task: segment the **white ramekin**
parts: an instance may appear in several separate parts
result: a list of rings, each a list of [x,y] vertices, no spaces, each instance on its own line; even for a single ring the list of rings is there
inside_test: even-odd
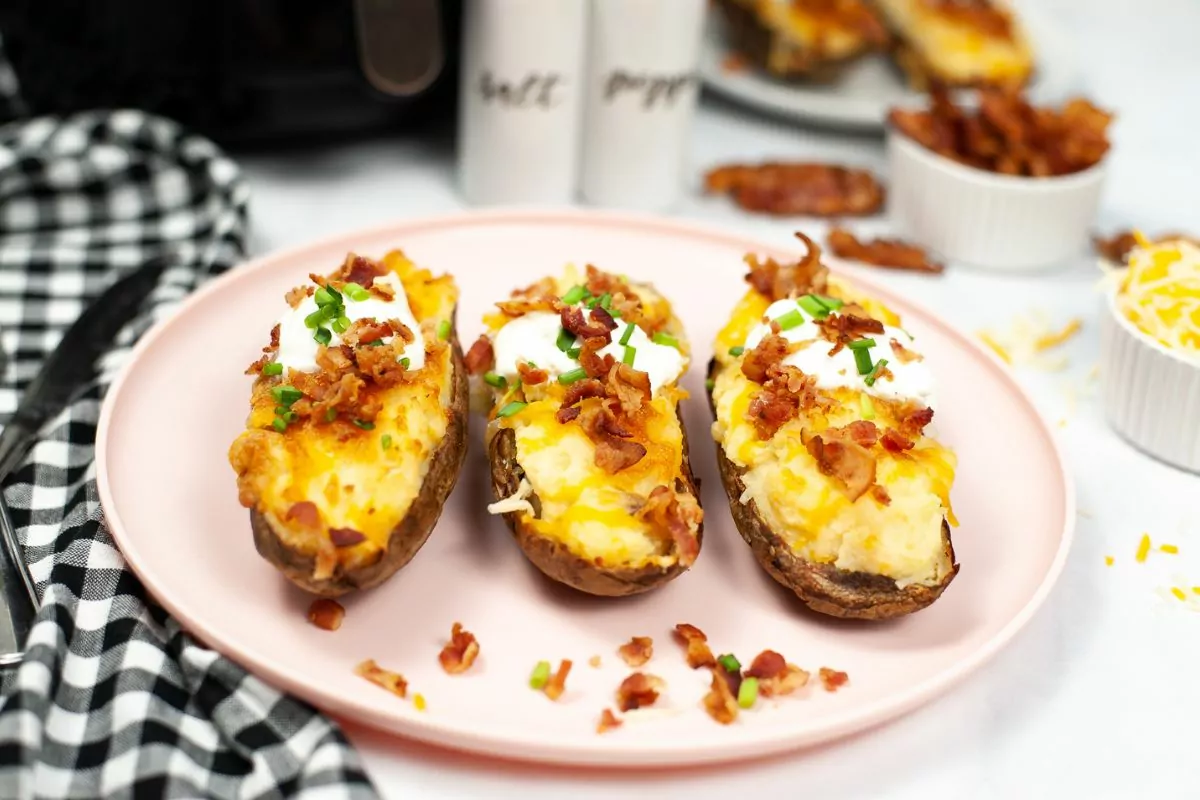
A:
[[[889,126],[888,133],[888,154],[890,173],[889,208],[899,234],[935,252],[947,261],[1006,271],[1035,270],[1054,266],[1080,254],[1086,245],[1101,195],[1106,169],[1105,161],[1077,174],[1046,178],[1032,178],[1001,175],[963,165],[931,151]]]
[[[1109,422],[1116,432],[1135,446],[1156,458],[1186,470],[1200,473],[1200,362],[1173,351],[1142,332],[1118,309],[1115,289],[1107,293],[1101,328],[1101,379],[1105,412]]]

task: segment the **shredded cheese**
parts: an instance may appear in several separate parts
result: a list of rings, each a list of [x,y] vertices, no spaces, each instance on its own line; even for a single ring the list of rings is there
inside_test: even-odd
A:
[[[1167,554],[1178,554],[1179,550],[1177,546],[1172,544],[1162,544],[1159,548],[1160,551]]]
[[[419,693],[413,695],[413,705],[417,711],[425,711],[427,706],[426,701],[423,695]]]
[[[1140,563],[1144,563],[1146,560],[1151,548],[1151,541],[1148,534],[1143,533],[1136,554],[1136,560]]]
[[[1200,360],[1200,247],[1186,241],[1178,240],[1158,243],[1143,242],[1129,254],[1127,269],[1117,279],[1117,309],[1140,330],[1166,347]]]
[[[1052,357],[1047,354],[1073,338],[1082,329],[1082,322],[1077,318],[1070,319],[1060,327],[1053,327],[1043,315],[1035,313],[1016,316],[1006,329],[985,329],[977,332],[977,337],[1006,363],[1013,366],[1025,366],[1046,371],[1061,371],[1067,367],[1069,361],[1063,356]]]
[[[535,509],[527,500],[533,493],[533,487],[527,479],[522,478],[515,494],[511,496],[492,503],[487,506],[488,513],[494,515],[522,511],[531,515],[535,515]]]
[[[1186,602],[1187,597],[1184,591],[1178,587],[1172,587],[1170,590],[1172,594],[1180,600]]]
[[[1109,555],[1105,556],[1105,560],[1106,566],[1112,567],[1114,563],[1114,559],[1113,556]]]

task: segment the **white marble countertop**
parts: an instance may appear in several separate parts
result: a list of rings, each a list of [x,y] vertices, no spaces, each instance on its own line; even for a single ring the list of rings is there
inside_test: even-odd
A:
[[[1084,330],[1063,349],[1070,362],[1065,372],[1018,372],[1048,419],[1058,424],[1079,494],[1078,534],[1065,572],[1043,610],[998,658],[935,703],[879,729],[828,746],[740,766],[630,774],[521,766],[450,753],[354,727],[348,729],[384,797],[632,798],[649,796],[736,797],[753,795],[874,798],[1195,797],[1200,788],[1200,767],[1194,759],[1200,692],[1200,602],[1189,606],[1161,593],[1164,586],[1200,584],[1200,479],[1160,465],[1130,449],[1107,429],[1087,375],[1098,361],[1096,267],[1086,258],[1050,275],[1011,277],[953,268],[937,278],[874,271],[872,277],[915,294],[967,331],[1008,324],[1015,314],[1041,310],[1053,323],[1082,318]],[[1088,95],[1119,112],[1109,181],[1098,227],[1104,231],[1135,224],[1150,233],[1179,228],[1200,231],[1200,63],[1200,6],[1190,0],[1139,1],[1039,0],[1074,42]],[[253,252],[258,253],[397,218],[456,211],[466,207],[455,191],[453,142],[375,140],[313,152],[242,157],[253,192]],[[771,157],[833,159],[883,170],[880,140],[808,131],[706,100],[696,122],[691,153],[696,181],[703,168],[726,161]],[[775,220],[743,214],[724,201],[692,194],[674,214],[776,242],[787,240],[796,226],[821,235],[825,225],[809,219]],[[1153,554],[1145,564],[1134,561],[1141,533],[1179,545],[1180,555]],[[858,226],[870,232],[887,230],[883,220]]]

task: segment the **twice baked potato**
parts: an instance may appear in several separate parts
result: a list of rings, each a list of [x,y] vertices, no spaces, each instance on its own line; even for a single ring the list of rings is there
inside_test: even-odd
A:
[[[592,595],[615,596],[634,594],[658,587],[685,571],[700,553],[703,516],[678,403],[687,395],[676,383],[689,364],[689,347],[681,325],[665,299],[652,288],[590,267],[582,277],[574,268],[516,292],[485,319],[487,330],[468,352],[466,361],[488,416],[486,439],[495,501],[488,510],[503,517],[528,559],[550,578]]]
[[[394,250],[378,262],[351,253],[337,271],[291,290],[286,297],[288,307],[272,331],[263,356],[246,371],[255,376],[247,425],[229,449],[242,505],[249,509],[256,550],[299,587],[326,598],[377,585],[408,563],[428,538],[458,477],[466,449],[469,385],[454,324],[458,292],[451,276],[435,277]]]
[[[936,401],[930,370],[893,312],[827,274],[816,245],[801,235],[810,252],[794,265],[748,257],[750,287],[717,337],[708,383],[721,474],[736,525],[765,570],[815,611],[838,617],[885,620],[918,610],[935,601],[958,572],[949,529],[955,523],[949,497],[957,458],[927,431]]]

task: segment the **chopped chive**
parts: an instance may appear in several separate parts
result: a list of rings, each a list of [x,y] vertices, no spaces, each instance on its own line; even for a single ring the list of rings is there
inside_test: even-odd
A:
[[[628,345],[630,339],[636,327],[633,323],[629,323],[619,339],[619,343],[623,346]]]
[[[609,308],[608,311],[610,316],[614,319],[621,319],[622,315],[619,309],[613,308]]]
[[[794,309],[773,320],[779,325],[782,330],[789,330],[799,326],[806,320],[803,315],[798,309]]]
[[[337,303],[342,301],[342,293],[333,286],[331,285],[327,285],[324,287],[334,299]]]
[[[503,376],[495,372],[489,371],[484,374],[483,379],[488,385],[502,389],[507,386],[507,379]]]
[[[336,408],[331,407],[326,409],[325,416],[325,422],[332,422],[337,418],[338,412]]]
[[[726,671],[732,673],[740,672],[741,666],[737,658],[731,654],[725,654],[720,656],[717,660]]]
[[[315,330],[313,336],[314,340],[318,342],[319,344],[328,346],[332,338],[332,333],[328,328],[320,327]]]
[[[589,298],[585,303],[585,307],[589,309],[594,309],[599,303],[601,298],[597,296]]]
[[[838,310],[844,306],[844,302],[838,298],[822,295],[814,294],[813,297],[822,305],[831,311]]]
[[[561,374],[558,378],[558,382],[563,385],[568,385],[587,377],[587,373],[585,369],[580,367]]]
[[[288,425],[286,421],[280,417],[276,417],[272,424],[275,430],[282,433],[287,429]]]
[[[715,386],[715,381],[709,377],[705,382],[706,389],[711,392]]]
[[[508,403],[497,412],[497,416],[502,417],[509,417],[515,415],[528,405],[524,402],[518,401],[513,401]]]
[[[401,357],[398,362],[404,370],[408,370],[410,366],[410,359],[407,357]]]
[[[370,298],[370,293],[363,287],[356,283],[345,283],[341,291],[353,301],[362,301]]]
[[[322,307],[329,304],[338,302],[326,287],[319,287],[314,294],[314,299],[317,306]]]
[[[624,352],[622,362],[627,365],[633,366],[636,355],[636,348],[626,345]]]
[[[290,410],[288,406],[284,405],[277,405],[274,410],[274,413],[279,416],[282,416]]]
[[[864,381],[867,386],[873,386],[881,370],[887,365],[888,361],[886,358],[878,360],[870,372],[865,376]]]
[[[738,697],[738,705],[744,709],[748,709],[752,707],[757,699],[759,688],[759,682],[757,678],[751,677],[746,677],[742,682],[739,688]]]
[[[665,333],[660,332],[654,334],[651,341],[656,344],[673,347],[680,350],[680,342],[674,337]]]
[[[296,421],[300,416],[295,411],[287,410],[278,416],[287,423],[291,423]]]
[[[829,309],[820,302],[815,295],[810,294],[799,297],[796,302],[802,308],[815,318],[823,318],[829,315]]]
[[[611,311],[611,301],[612,297],[610,293],[604,293],[600,298],[599,303],[600,307],[607,311]]]
[[[852,350],[868,349],[877,345],[876,341],[871,338],[865,338],[849,342],[845,345]]]
[[[868,349],[852,349],[856,365],[859,375],[865,375],[871,372],[873,367],[870,353]]]
[[[377,339],[367,343],[367,346],[374,347],[379,347],[384,345],[386,343],[381,339]]]
[[[336,305],[331,304],[320,308],[319,312],[322,316],[324,320],[332,321],[342,314],[344,310],[340,304]]]
[[[344,316],[341,316],[333,320],[331,324],[333,331],[339,334],[345,333],[350,326],[350,322],[348,318]]]
[[[278,362],[267,362],[262,368],[262,374],[268,376],[277,376],[282,374],[283,370],[283,365]]]
[[[392,438],[390,434],[384,434],[381,439],[381,445],[383,450],[387,450],[391,448],[392,444]]]
[[[860,405],[862,418],[869,421],[875,419],[875,407],[869,395],[863,394],[860,397]]]
[[[363,420],[357,418],[353,419],[353,424],[363,430],[369,431],[375,429],[375,423],[370,421]]]
[[[532,689],[539,690],[543,688],[549,680],[551,667],[549,662],[545,661],[538,661],[532,672],[529,680],[529,684]]]
[[[325,314],[324,307],[322,307],[306,316],[304,320],[306,327],[311,328],[315,328],[323,322],[325,321]]]
[[[736,357],[741,356],[744,352],[745,348],[742,346],[736,346],[729,349],[729,355]]]
[[[437,337],[442,340],[448,340],[451,332],[451,324],[449,320],[443,320],[438,324],[437,331]]]
[[[583,299],[586,293],[586,288],[582,285],[576,285],[569,290],[561,297],[561,301],[568,306],[573,305],[579,302]]]
[[[560,329],[556,342],[557,348],[564,353],[569,351],[573,347],[575,340],[575,335],[565,329]]]
[[[301,391],[289,385],[275,386],[271,390],[271,394],[274,400],[279,404],[289,406],[304,396]]]
[[[581,352],[581,348],[577,347],[572,347],[567,353],[568,357],[574,360],[578,359]]]

